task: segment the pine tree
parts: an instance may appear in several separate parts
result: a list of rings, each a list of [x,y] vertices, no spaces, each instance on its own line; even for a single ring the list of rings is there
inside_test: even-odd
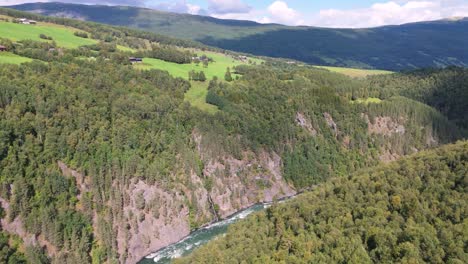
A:
[[[230,68],[228,67],[226,72],[225,75],[225,79],[228,83],[229,82],[233,81],[232,74],[231,76]]]
[[[203,71],[200,72],[198,78],[199,76],[198,80],[202,82],[205,82],[206,81],[206,77]]]

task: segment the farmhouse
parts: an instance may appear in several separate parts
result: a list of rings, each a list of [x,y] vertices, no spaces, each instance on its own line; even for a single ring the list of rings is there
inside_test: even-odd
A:
[[[142,63],[143,59],[141,58],[134,57],[130,57],[129,60],[132,64],[135,63]]]
[[[0,52],[6,51],[8,49],[4,46],[0,45]]]
[[[21,18],[20,20],[19,18],[19,22],[22,24],[27,24],[25,25],[33,24],[37,24],[37,21],[33,20],[30,20],[25,18]]]

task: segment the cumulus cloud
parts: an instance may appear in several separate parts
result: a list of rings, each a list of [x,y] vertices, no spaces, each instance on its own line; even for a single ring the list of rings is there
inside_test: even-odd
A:
[[[267,8],[268,14],[269,16],[264,18],[263,21],[265,22],[284,23],[282,24],[296,25],[304,23],[303,19],[301,14],[295,10],[289,7],[286,2],[282,1],[275,1]]]
[[[236,13],[232,12],[217,14],[209,14],[215,17],[223,19],[229,19],[248,20],[255,21],[261,23],[276,23],[290,25],[297,25],[305,23],[302,16],[299,12],[289,7],[286,2],[282,1],[273,1],[267,8],[263,10],[259,9],[250,9],[246,12],[240,12]]]
[[[249,13],[252,9],[253,8],[246,4],[241,0],[208,0],[209,5],[208,9],[211,13],[219,15],[230,14],[242,14]]]
[[[289,25],[302,25],[332,27],[347,27],[351,28],[368,27],[372,27],[386,25],[395,25],[414,22],[443,19],[457,16],[460,17],[468,17],[468,1],[464,0],[391,0],[389,1],[383,0],[372,5],[366,8],[354,9],[329,9],[321,10],[315,13],[311,11],[307,13],[297,11],[288,5],[286,1],[276,0],[263,10],[257,9],[251,9],[247,12],[230,13],[220,14],[210,14],[219,18],[250,20],[256,21],[262,23],[277,23]]]
[[[434,20],[456,16],[468,16],[468,5],[465,1],[453,0],[443,0],[421,1],[412,0],[414,1],[391,1],[373,4],[370,8],[346,10],[330,9],[321,11],[308,22],[308,24],[329,27],[370,27],[394,24],[399,24],[422,21]]]

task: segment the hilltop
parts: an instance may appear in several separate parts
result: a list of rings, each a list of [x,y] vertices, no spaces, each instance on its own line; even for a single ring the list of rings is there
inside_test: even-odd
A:
[[[195,40],[205,44],[225,49],[273,57],[289,58],[319,65],[395,70],[410,69],[425,67],[439,67],[449,65],[468,66],[468,57],[465,48],[468,44],[468,19],[462,18],[407,24],[403,25],[361,29],[339,29],[308,27],[292,27],[273,24],[261,24],[249,21],[223,20],[209,17],[163,12],[144,8],[113,6],[97,6],[57,3],[38,3],[12,6],[12,8],[39,13],[43,15],[74,18],[108,24],[132,27],[185,39]]]

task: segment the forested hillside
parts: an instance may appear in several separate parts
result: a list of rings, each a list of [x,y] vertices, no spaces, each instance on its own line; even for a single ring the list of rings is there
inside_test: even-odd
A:
[[[274,205],[264,212],[258,213],[245,221],[231,226],[227,235],[212,242],[186,258],[173,262],[178,263],[426,263],[466,263],[468,259],[466,250],[468,225],[467,212],[468,142],[460,142],[439,149],[422,153],[388,165],[362,171],[346,177],[333,179],[312,191],[284,204]]]
[[[6,262],[61,263],[134,263],[149,253],[181,239],[194,229],[257,203],[285,197],[334,177],[346,179],[351,172],[464,138],[466,134],[464,103],[459,97],[466,94],[467,69],[457,68],[354,79],[322,69],[288,63],[280,60],[247,58],[231,52],[219,53],[217,49],[190,42],[139,31],[59,18],[48,18],[0,8],[1,19],[0,30],[25,27],[32,32],[48,26],[66,30],[50,39],[0,38],[0,44],[6,47],[9,54],[32,61],[22,64],[5,56],[0,68],[0,202],[3,209],[0,258]],[[142,66],[147,58],[176,67],[183,65],[197,68],[198,77],[217,63],[235,63],[231,70],[212,71],[209,79],[194,78],[193,74],[175,78],[170,72]],[[210,108],[197,107],[187,95],[197,88],[207,93],[202,99]],[[14,19],[25,17],[38,20],[39,25],[18,25]],[[141,65],[131,60],[137,56],[145,56]],[[81,37],[95,44],[78,44]]]
[[[466,50],[468,43],[468,19],[447,20],[363,29],[339,29],[308,27],[292,27],[273,24],[261,24],[248,21],[222,20],[209,17],[169,13],[144,8],[128,7],[96,6],[56,3],[35,3],[19,5],[11,7],[21,10],[35,12],[50,16],[74,18],[115,25],[132,27],[185,39],[195,40],[216,47],[259,55],[293,59],[313,64],[352,67],[396,70],[446,66],[451,65],[464,66],[468,65],[468,56]]]

